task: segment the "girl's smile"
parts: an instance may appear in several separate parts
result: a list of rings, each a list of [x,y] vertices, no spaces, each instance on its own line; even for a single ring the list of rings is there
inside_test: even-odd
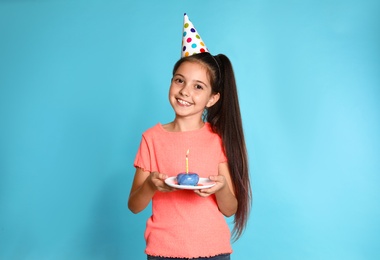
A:
[[[179,98],[177,100],[179,104],[180,105],[184,106],[188,106],[192,105],[192,104],[186,101]]]

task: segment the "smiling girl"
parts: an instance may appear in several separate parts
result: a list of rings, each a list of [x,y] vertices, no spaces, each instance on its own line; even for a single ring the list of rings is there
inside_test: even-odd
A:
[[[166,124],[159,123],[143,133],[142,139],[134,163],[136,170],[128,202],[129,209],[134,213],[142,212],[152,201],[152,214],[147,222],[145,234],[147,260],[165,259],[229,259],[232,252],[231,241],[231,233],[225,218],[234,216],[233,239],[239,239],[247,223],[251,200],[251,191],[249,179],[248,162],[235,80],[231,63],[225,55],[221,54],[214,56],[205,52],[181,58],[175,65],[169,92],[169,101],[175,113],[174,121]],[[216,184],[209,188],[190,190],[172,188],[165,183],[166,178],[175,176],[184,170],[184,157],[187,150],[191,150],[191,171],[197,173],[202,178],[208,178]]]

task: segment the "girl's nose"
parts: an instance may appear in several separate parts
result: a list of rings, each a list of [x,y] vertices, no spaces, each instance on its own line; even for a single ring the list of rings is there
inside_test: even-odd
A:
[[[183,87],[180,91],[179,93],[183,96],[184,96],[188,97],[189,95],[189,90],[187,85],[183,86]]]

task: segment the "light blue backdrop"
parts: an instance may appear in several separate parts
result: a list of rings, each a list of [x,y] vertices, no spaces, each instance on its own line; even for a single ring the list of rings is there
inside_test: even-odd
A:
[[[173,65],[180,55],[183,12],[187,12],[212,53],[226,53],[232,60],[236,73],[249,155],[254,199],[248,227],[242,238],[233,245],[235,260],[272,259],[379,259],[380,223],[380,136],[380,2],[367,0],[298,1],[294,0],[178,1],[66,0],[0,0],[0,259],[145,259],[143,233],[150,208],[135,216],[129,212],[126,203],[134,171],[133,162],[142,131],[158,122],[168,123],[174,116],[166,98]]]

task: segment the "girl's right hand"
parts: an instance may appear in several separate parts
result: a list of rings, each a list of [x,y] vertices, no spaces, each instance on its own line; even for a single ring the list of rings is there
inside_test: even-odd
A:
[[[170,192],[176,190],[176,189],[169,186],[165,183],[165,179],[169,177],[165,174],[157,172],[151,172],[147,180],[150,184],[153,189],[163,192]]]
[[[142,169],[137,167],[130,193],[128,201],[128,206],[131,211],[136,214],[136,213],[140,212],[146,208],[152,199],[156,191],[167,192],[176,190],[167,185],[164,181],[168,176],[165,174],[154,172],[145,171]]]

